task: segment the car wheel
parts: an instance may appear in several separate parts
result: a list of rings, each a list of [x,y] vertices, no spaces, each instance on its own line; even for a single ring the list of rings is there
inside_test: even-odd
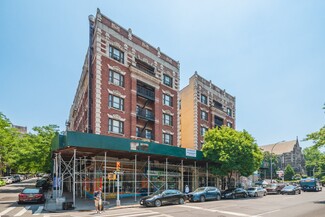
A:
[[[267,195],[265,191],[264,194],[265,197]]]
[[[162,205],[161,200],[160,201],[159,199],[154,202],[154,203],[156,207],[160,207]]]
[[[185,200],[184,202],[184,198],[180,198],[178,202],[178,204],[184,204]]]
[[[236,199],[236,195],[234,193],[232,196],[232,199]]]
[[[221,200],[221,196],[218,194],[216,198],[217,201]]]
[[[301,190],[299,190],[299,194],[301,194]]]
[[[244,196],[244,198],[247,198],[248,195],[245,193]]]
[[[295,196],[297,192],[295,191],[293,193]]]
[[[205,202],[205,197],[202,195],[200,198],[200,202]]]
[[[259,195],[256,193],[255,192],[254,197],[257,197]]]

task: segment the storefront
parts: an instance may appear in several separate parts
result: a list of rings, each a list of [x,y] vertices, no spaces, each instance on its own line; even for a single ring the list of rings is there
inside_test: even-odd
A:
[[[132,197],[136,200],[140,197],[149,194],[158,190],[173,189],[184,191],[185,185],[189,185],[190,192],[201,186],[215,186],[220,187],[221,183],[217,177],[209,174],[209,163],[203,159],[203,155],[201,151],[192,150],[150,142],[145,142],[141,140],[134,140],[91,134],[67,131],[66,135],[57,135],[54,139],[52,144],[53,158],[53,174],[63,180],[55,193],[54,197],[59,197],[64,190],[72,193],[74,202],[76,197],[87,198],[91,198],[94,191],[100,187],[102,187],[104,194],[104,200],[117,197],[118,189],[120,198]],[[117,182],[115,173],[118,169],[120,172],[119,182]]]

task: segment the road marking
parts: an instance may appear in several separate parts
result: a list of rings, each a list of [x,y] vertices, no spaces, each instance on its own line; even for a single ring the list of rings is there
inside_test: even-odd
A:
[[[40,215],[40,214],[42,211],[44,207],[43,206],[39,206],[38,208],[33,215]]]
[[[14,207],[10,207],[8,208],[2,212],[1,211],[0,216],[4,215],[14,209],[16,208]]]
[[[163,215],[158,212],[156,212],[149,210],[145,211],[141,211],[133,212],[119,213],[115,214],[101,215],[102,216],[107,216],[111,217],[114,216],[118,217],[116,216],[127,217],[135,217],[139,216],[156,215],[158,216]],[[170,216],[165,216],[168,217]]]
[[[29,210],[31,206],[25,206],[27,207],[23,207],[23,209],[19,211],[21,212],[19,212],[15,215],[13,216],[21,216],[22,215]]]
[[[216,212],[224,214],[228,214],[237,216],[248,217],[252,215],[249,215],[242,213],[231,212],[227,211],[212,209],[207,209],[199,207],[192,206],[182,205],[178,205],[181,206],[189,208],[201,210],[211,212]]]
[[[268,214],[280,211],[280,209],[276,210],[275,210],[263,213],[257,215],[251,216],[253,217],[257,217]]]

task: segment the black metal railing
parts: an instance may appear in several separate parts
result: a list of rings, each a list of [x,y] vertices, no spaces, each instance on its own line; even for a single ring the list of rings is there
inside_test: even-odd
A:
[[[149,99],[154,100],[155,100],[155,95],[154,91],[153,91],[141,86],[137,86],[137,94]]]
[[[144,118],[144,119],[152,121],[155,121],[155,118],[153,112],[147,109],[144,109],[138,108],[136,113],[138,117]]]

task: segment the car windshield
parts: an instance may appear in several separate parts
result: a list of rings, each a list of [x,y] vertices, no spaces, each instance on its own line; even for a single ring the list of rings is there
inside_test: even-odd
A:
[[[267,188],[276,188],[278,186],[275,184],[270,184],[272,185],[267,185]]]
[[[257,189],[256,187],[251,187],[253,188],[249,188],[246,190],[253,191]]]
[[[161,190],[159,190],[155,192],[150,195],[153,196],[158,195],[163,193],[163,191]]]
[[[36,188],[36,189],[31,188],[29,189],[25,189],[21,192],[23,193],[28,194],[35,194],[40,193],[40,190]]]
[[[194,192],[200,192],[205,190],[205,187],[199,187],[201,188],[197,188]]]

